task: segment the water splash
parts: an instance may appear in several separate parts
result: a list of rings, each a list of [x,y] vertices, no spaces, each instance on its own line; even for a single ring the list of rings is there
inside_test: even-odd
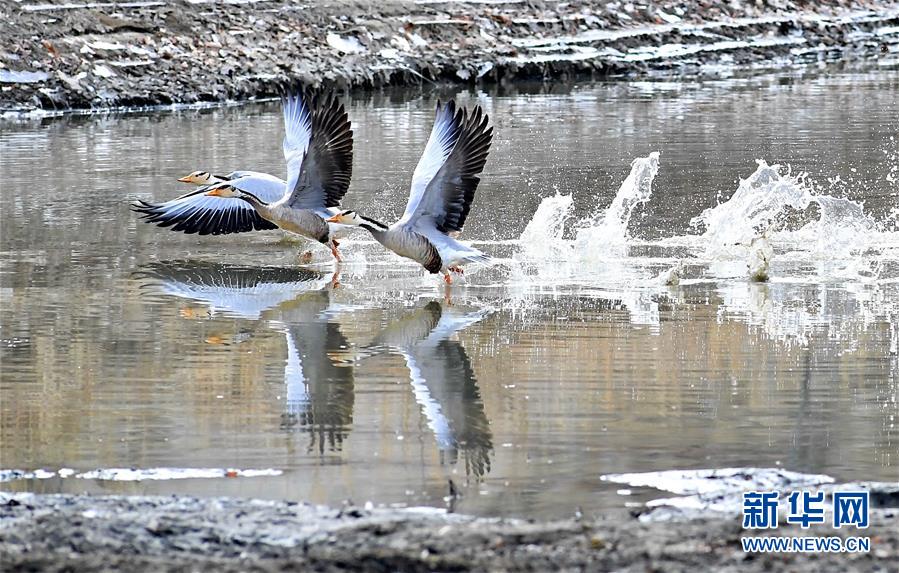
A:
[[[865,213],[862,205],[849,199],[815,194],[802,175],[795,176],[776,165],[770,165],[759,159],[756,171],[746,179],[740,181],[739,187],[729,200],[705,211],[691,220],[691,224],[705,229],[702,235],[706,254],[713,257],[744,256],[746,247],[754,240],[765,234],[769,241],[784,248],[795,249],[830,258],[850,258],[864,251],[877,226],[873,219]]]
[[[592,216],[579,220],[573,220],[573,201],[571,195],[560,195],[544,198],[519,238],[520,250],[518,259],[527,261],[544,260],[590,260],[603,259],[610,255],[619,256],[626,253],[626,246],[630,237],[628,230],[630,220],[637,206],[646,202],[651,198],[653,181],[659,169],[659,152],[655,152],[634,160],[629,174],[621,184],[613,200],[607,208],[597,210]],[[575,232],[575,240],[567,239],[571,232]]]
[[[882,152],[889,166],[889,171],[885,177],[885,181],[898,192],[893,194],[899,194],[899,139],[895,136],[890,136],[888,142]]]
[[[519,241],[521,248],[520,255],[527,260],[540,260],[566,258],[570,256],[571,246],[569,242],[564,239],[566,225],[572,216],[573,206],[573,200],[571,195],[557,195],[543,199],[537,209],[520,236]]]
[[[581,295],[619,300],[630,312],[632,323],[659,330],[658,300],[698,282],[716,281],[721,299],[719,321],[738,319],[760,327],[769,337],[804,346],[816,332],[846,340],[848,349],[867,330],[899,317],[899,304],[894,301],[899,272],[898,207],[879,223],[864,211],[863,204],[818,190],[802,175],[795,175],[781,166],[760,161],[752,174],[741,182],[731,197],[691,220],[698,232],[651,241],[634,239],[630,227],[637,207],[651,198],[653,184],[659,169],[659,153],[636,159],[609,206],[586,218],[575,219],[572,196],[557,195],[544,199],[518,240],[508,284],[519,307],[526,308],[529,298],[538,293],[578,290]],[[899,327],[891,327],[887,335],[892,353],[899,347]],[[861,318],[842,325],[833,322],[848,312]],[[772,284],[753,284],[753,280],[769,280]]]
[[[648,326],[656,332],[659,324],[659,308],[650,291],[640,289],[659,270],[646,268],[644,258],[629,257],[627,251],[630,240],[628,226],[636,208],[651,198],[653,181],[659,169],[659,152],[634,160],[629,174],[622,183],[610,205],[579,221],[573,215],[573,198],[569,195],[556,195],[544,199],[520,236],[517,249],[511,261],[510,291],[516,308],[526,309],[529,297],[536,293],[568,288],[577,285],[599,297],[617,299],[628,309],[633,323]]]
[[[765,282],[769,280],[769,273],[770,263],[774,252],[765,232],[761,236],[754,239],[750,242],[749,249],[748,270],[750,279],[756,282]]]
[[[795,175],[778,165],[759,160],[757,168],[748,178],[741,180],[737,189],[729,199],[693,218],[690,223],[701,233],[670,237],[654,242],[640,241],[640,245],[654,248],[656,254],[672,248],[688,248],[688,260],[704,266],[706,276],[735,279],[802,278],[812,271],[821,279],[880,280],[897,273],[886,270],[896,265],[895,219],[899,219],[899,209],[895,211],[880,225],[855,201],[815,191],[803,175]],[[632,281],[644,279],[653,284],[660,283],[655,278],[671,267],[672,260],[630,255],[628,248],[635,243],[629,228],[636,208],[652,197],[652,186],[659,169],[659,152],[633,160],[629,175],[623,181],[609,206],[584,219],[574,219],[572,197],[561,195],[545,198],[519,238],[515,261],[532,267],[551,266],[538,272],[541,279],[563,281],[604,280],[614,275]]]
[[[630,173],[620,186],[612,202],[607,209],[599,211],[591,219],[582,221],[578,225],[579,229],[577,234],[576,247],[586,253],[601,253],[610,249],[621,253],[629,238],[628,226],[636,207],[650,200],[652,193],[652,184],[659,170],[659,152],[652,152],[647,157],[637,158],[632,163]]]

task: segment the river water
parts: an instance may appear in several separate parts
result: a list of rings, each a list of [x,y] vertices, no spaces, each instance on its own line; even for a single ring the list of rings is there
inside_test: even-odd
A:
[[[6,121],[0,127],[2,445],[0,463],[3,489],[46,492],[175,493],[445,507],[450,479],[461,495],[453,509],[473,514],[549,517],[620,510],[663,494],[647,486],[624,490],[603,475],[678,469],[773,468],[850,480],[895,480],[899,472],[899,140],[899,75],[875,71],[839,75],[772,76],[691,83],[647,82],[528,87],[492,93],[401,91],[362,95],[346,101],[355,132],[354,180],[343,204],[387,222],[402,214],[412,170],[426,141],[437,97],[484,105],[495,127],[495,142],[463,237],[495,257],[492,265],[471,268],[446,301],[440,280],[382,250],[362,233],[347,241],[336,289],[328,251],[313,246],[313,262],[300,266],[297,255],[308,247],[275,232],[213,237],[184,235],[143,223],[129,208],[131,200],[167,200],[187,190],[174,179],[196,169],[283,172],[280,106],[273,102],[232,108]],[[751,282],[747,268],[766,258],[769,282]]]

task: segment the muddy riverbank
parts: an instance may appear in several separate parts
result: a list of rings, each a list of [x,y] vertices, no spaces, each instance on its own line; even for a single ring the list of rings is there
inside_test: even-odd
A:
[[[436,509],[400,510],[347,507],[339,509],[285,502],[181,497],[149,497],[0,494],[0,558],[6,571],[148,571],[177,570],[206,571],[470,571],[577,571],[581,570],[658,571],[714,570],[719,571],[890,571],[899,561],[899,514],[895,507],[873,509],[868,530],[826,528],[826,534],[783,524],[773,533],[779,536],[826,535],[871,537],[871,550],[864,554],[745,554],[739,541],[745,534],[738,517],[710,517],[671,522],[634,519],[618,521],[581,517],[545,522],[477,518],[444,513]]]
[[[771,69],[838,61],[851,65],[896,66],[899,55],[899,10],[890,2],[772,0],[746,3],[690,0],[637,3],[616,1],[532,2],[504,1],[318,2],[310,5],[278,0],[215,2],[210,0],[140,1],[118,3],[53,0],[41,3],[15,0],[0,4],[0,112],[78,109],[236,101],[274,96],[285,81],[302,81],[346,87],[372,87],[434,83],[491,84],[523,80],[549,80],[605,77],[716,76],[760,68]]]

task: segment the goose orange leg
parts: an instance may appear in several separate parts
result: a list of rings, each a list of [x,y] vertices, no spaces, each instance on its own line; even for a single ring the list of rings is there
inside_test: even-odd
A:
[[[452,289],[451,285],[453,281],[448,273],[444,275],[445,286],[444,284],[444,303],[447,305],[452,306],[451,293]]]
[[[332,254],[338,263],[342,261],[338,248],[339,244],[337,240],[332,238],[330,246]]]
[[[336,289],[340,287],[339,277],[341,269],[339,264],[337,264],[335,270],[331,280],[331,285],[332,289]]]

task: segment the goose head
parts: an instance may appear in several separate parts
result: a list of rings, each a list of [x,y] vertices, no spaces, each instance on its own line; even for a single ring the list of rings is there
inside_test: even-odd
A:
[[[199,186],[206,185],[212,183],[214,183],[216,178],[210,173],[206,171],[195,171],[187,175],[178,179],[179,182],[187,183]]]
[[[252,204],[263,205],[267,205],[254,194],[242,190],[227,182],[215,183],[209,186],[209,190],[204,193],[207,196],[226,198],[235,198],[244,200]]]
[[[362,226],[366,221],[362,216],[353,210],[345,210],[325,220],[330,223],[335,223],[352,226]]]
[[[351,210],[345,210],[327,219],[326,222],[331,223],[335,223],[350,226],[358,226],[370,230],[385,231],[388,229],[387,225],[370,218],[363,216],[355,211]]]

